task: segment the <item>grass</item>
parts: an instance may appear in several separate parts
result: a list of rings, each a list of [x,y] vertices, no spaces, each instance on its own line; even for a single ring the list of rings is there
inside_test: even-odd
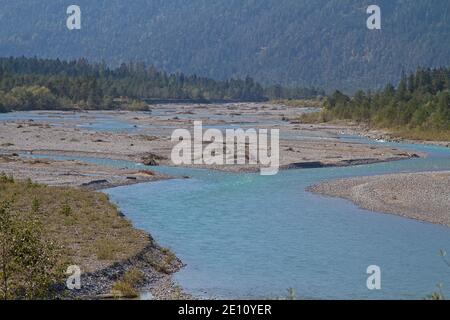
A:
[[[139,270],[134,268],[130,268],[124,275],[121,280],[118,281],[113,285],[112,290],[113,294],[117,297],[130,298],[135,298],[139,296],[139,292],[138,289],[140,285],[144,279],[144,274]]]
[[[43,235],[61,246],[65,258],[77,265],[85,272],[91,272],[108,266],[113,263],[133,257],[145,248],[149,243],[148,236],[143,232],[135,229],[129,221],[120,216],[116,207],[109,202],[108,198],[105,194],[69,187],[52,187],[36,184],[30,181],[16,181],[11,177],[0,173],[0,202],[7,201],[11,203],[11,209],[14,214],[22,215],[26,212],[36,212],[43,227]]]
[[[390,133],[394,137],[413,140],[434,141],[450,141],[450,130],[438,130],[429,128],[425,129],[421,128],[404,128],[396,127],[376,126],[372,126],[373,129],[383,130]],[[329,112],[325,110],[317,112],[307,113],[300,115],[298,119],[300,123],[310,124],[327,123],[348,123],[352,121],[348,120],[341,120],[336,118]]]
[[[115,259],[116,258],[116,254],[120,249],[120,247],[118,243],[116,243],[115,239],[100,239],[95,242],[95,248],[96,254],[98,259],[102,260],[111,261]]]
[[[413,129],[400,128],[391,130],[393,135],[403,138],[408,139],[414,140],[435,141],[445,141],[450,142],[450,130],[446,130],[424,129]]]
[[[301,115],[300,115],[298,119],[300,123],[313,124],[324,123],[332,121],[332,118],[327,111],[320,111],[318,112],[305,113]]]
[[[167,274],[170,274],[172,269],[173,264],[176,259],[176,257],[174,253],[169,250],[171,249],[163,248],[161,250],[161,256],[153,259],[149,262],[154,269],[159,272]]]
[[[291,99],[293,100],[285,99],[280,99],[278,100],[274,100],[270,101],[271,103],[276,104],[280,104],[292,107],[315,108],[322,108],[323,106],[323,100],[317,99]]]
[[[287,291],[286,301],[287,300],[297,300],[297,297],[296,292],[294,288],[289,288]]]

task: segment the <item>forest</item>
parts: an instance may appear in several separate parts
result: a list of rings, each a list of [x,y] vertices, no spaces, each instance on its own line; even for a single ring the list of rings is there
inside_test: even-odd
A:
[[[117,0],[100,1],[78,0],[74,3],[63,0],[42,1],[38,0],[0,0],[2,15],[0,22],[0,56],[35,56],[49,58],[76,59],[83,56],[93,62],[104,62],[118,68],[123,61],[143,61],[169,73],[181,72],[221,80],[250,76],[263,85],[280,84],[284,86],[303,87],[311,86],[323,88],[329,93],[336,89],[353,94],[356,90],[381,89],[387,83],[398,83],[402,71],[413,72],[418,67],[437,67],[450,65],[450,46],[449,35],[450,0],[379,0],[371,2],[360,0],[210,0],[135,0],[131,1]],[[82,21],[81,30],[68,30],[66,26],[66,9],[72,3],[81,7]],[[370,30],[366,27],[367,7],[373,3],[381,7],[382,30]]]
[[[344,119],[366,124],[372,128],[385,128],[390,129],[405,137],[412,138],[449,140],[450,136],[450,68],[427,69],[421,68],[409,75],[402,74],[401,80],[397,86],[387,85],[384,89],[374,93],[370,92],[358,91],[351,97],[338,91],[329,96],[324,105],[324,111],[320,116],[322,120],[328,121],[334,119]]]
[[[181,73],[171,74],[158,70],[152,66],[147,67],[144,63],[123,63],[119,68],[111,68],[104,64],[91,64],[85,59],[69,61],[20,57],[16,58],[0,58],[0,112],[27,110],[96,109],[115,109],[144,110],[148,109],[146,101],[154,99],[187,100],[204,102],[215,101],[263,101],[269,99],[293,99],[314,97],[324,92],[315,89],[287,88],[276,86],[265,88],[251,78],[218,81],[194,75],[188,76]]]

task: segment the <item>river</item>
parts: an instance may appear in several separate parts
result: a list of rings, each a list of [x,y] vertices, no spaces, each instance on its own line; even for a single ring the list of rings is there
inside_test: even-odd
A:
[[[175,275],[175,280],[187,292],[203,298],[278,298],[286,295],[288,288],[294,288],[297,298],[310,299],[421,299],[435,291],[437,283],[442,283],[445,295],[450,296],[450,269],[439,255],[440,250],[450,250],[450,228],[391,215],[362,210],[349,201],[312,194],[305,190],[309,185],[338,178],[402,172],[450,170],[450,149],[436,146],[383,143],[405,150],[429,153],[427,158],[340,168],[303,169],[282,171],[278,175],[265,177],[255,174],[233,174],[207,170],[161,167],[151,169],[177,176],[189,175],[192,179],[175,179],[114,188],[105,191],[137,228],[147,231],[162,245],[170,248],[188,265]],[[382,290],[370,291],[366,285],[368,265],[378,265],[381,269]],[[144,166],[130,162],[88,158],[74,158],[106,165],[134,168]],[[372,143],[379,143],[360,138],[343,136],[342,139]]]

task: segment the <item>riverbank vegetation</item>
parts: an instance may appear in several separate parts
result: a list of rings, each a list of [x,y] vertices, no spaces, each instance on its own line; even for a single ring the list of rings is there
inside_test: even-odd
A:
[[[148,235],[133,228],[130,222],[120,216],[115,206],[110,203],[104,194],[73,188],[52,187],[36,184],[30,181],[17,181],[3,174],[0,177],[0,242],[2,250],[0,250],[0,299],[35,299],[48,297],[52,284],[63,283],[67,266],[78,265],[83,273],[97,271],[117,262],[133,257],[143,250],[150,242]]]
[[[325,99],[320,97],[318,94],[317,98],[313,99],[306,99],[308,98],[302,99],[275,99],[270,102],[274,104],[284,105],[297,108],[314,108],[321,109],[323,106],[324,100]]]
[[[408,76],[404,75],[397,87],[390,85],[386,86],[384,90],[375,93],[359,91],[351,97],[337,91],[328,97],[321,112],[301,116],[300,121],[305,122],[327,122],[335,120],[348,120],[366,125],[370,128],[385,129],[400,137],[412,139],[450,141],[450,68],[441,68],[439,69],[420,69]]]
[[[36,200],[31,203],[31,207],[24,211],[17,214],[11,206],[11,202],[3,199],[3,193],[8,186],[15,184],[13,178],[2,175],[0,178],[0,189],[2,193],[2,197],[0,205],[0,298],[4,300],[17,298],[24,299],[29,299],[44,298],[48,293],[48,287],[62,279],[62,274],[60,254],[61,250],[53,241],[44,237],[42,232],[43,226],[39,218],[39,205]]]
[[[217,101],[262,101],[270,99],[285,99],[309,98],[324,93],[316,89],[286,88],[279,86],[264,87],[249,77],[224,81],[218,81],[193,75],[188,76],[181,73],[171,74],[158,70],[152,66],[148,67],[142,63],[133,63],[123,64],[117,68],[111,68],[103,64],[90,64],[85,60],[67,61],[31,58],[0,58],[0,112],[31,110],[98,109],[115,109],[148,110],[148,102],[154,100],[179,100],[200,102]]]
[[[139,295],[139,288],[140,284],[144,281],[144,274],[139,269],[133,268],[125,273],[121,279],[114,283],[112,290],[113,296],[120,298],[137,298]]]

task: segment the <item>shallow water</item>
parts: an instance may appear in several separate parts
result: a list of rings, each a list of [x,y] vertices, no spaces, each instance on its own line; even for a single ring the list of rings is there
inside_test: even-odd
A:
[[[48,123],[52,126],[63,126],[67,124],[71,124],[81,129],[102,132],[135,132],[139,127],[131,123],[122,120],[110,113],[106,112],[67,112],[29,111],[20,112],[0,113],[0,122],[11,121],[30,121],[44,123]]]
[[[11,121],[31,121],[39,123],[47,123],[53,126],[63,126],[66,124],[70,124],[82,129],[100,132],[115,132],[134,133],[140,131],[144,131],[148,134],[158,134],[162,128],[175,130],[177,126],[163,126],[150,123],[136,125],[133,121],[128,121],[117,116],[118,112],[110,111],[65,112],[51,111],[20,111],[18,112],[0,113],[0,122]],[[194,114],[186,113],[176,107],[171,107],[166,105],[152,106],[151,112],[134,112],[139,117],[149,117],[161,120],[170,120],[175,117],[181,120],[192,121],[198,120],[209,121],[230,121],[230,116],[226,114],[217,114],[211,113],[214,109],[198,108]],[[220,124],[205,125],[204,129],[213,128],[220,129],[253,127],[256,125],[279,125],[285,123],[280,119],[256,119],[251,115],[242,114],[242,115],[232,117],[233,124]],[[298,110],[300,112],[312,112],[307,108]]]
[[[269,298],[285,296],[288,288],[294,288],[299,298],[339,299],[383,299],[404,298],[421,299],[436,290],[436,284],[443,283],[445,295],[450,296],[450,269],[439,256],[440,249],[450,251],[450,228],[439,226],[395,216],[362,210],[346,200],[324,197],[306,192],[305,188],[312,184],[337,178],[399,172],[450,170],[450,149],[434,146],[385,143],[382,144],[416,152],[423,151],[430,155],[426,158],[351,167],[289,170],[272,177],[265,177],[254,174],[234,174],[205,170],[162,167],[151,169],[177,176],[190,175],[192,179],[176,179],[115,188],[106,191],[135,226],[149,232],[160,244],[171,248],[188,266],[175,275],[175,280],[188,292],[198,296],[221,298]],[[382,291],[369,291],[366,286],[366,270],[369,265],[379,265],[382,272]],[[146,167],[130,162],[100,159],[69,157],[103,165],[134,168]],[[343,140],[376,143],[361,138],[343,137]],[[58,159],[67,159],[67,157],[51,157]]]
[[[340,299],[383,299],[404,298],[421,299],[435,290],[438,283],[445,283],[444,292],[450,294],[450,270],[438,255],[441,249],[450,250],[450,228],[385,214],[375,213],[360,209],[348,201],[315,195],[305,191],[306,187],[317,182],[343,177],[429,170],[450,170],[450,149],[431,146],[391,144],[398,147],[430,153],[428,158],[351,167],[289,170],[272,177],[264,177],[254,174],[232,174],[212,171],[162,167],[152,169],[178,176],[189,174],[193,179],[178,179],[114,188],[106,191],[136,227],[150,232],[160,244],[170,247],[188,266],[175,275],[175,279],[187,292],[204,297],[228,298],[279,297],[285,295],[288,288],[294,288],[299,298]],[[366,267],[376,264],[382,269],[382,291],[369,291],[366,286]],[[145,167],[128,162],[83,158],[77,159],[120,167]]]
[[[359,209],[348,201],[323,197],[304,192],[307,186],[320,181],[340,177],[395,172],[401,169],[411,171],[422,170],[426,162],[432,162],[436,169],[450,169],[449,159],[418,160],[345,168],[312,169],[285,171],[274,177],[263,177],[256,175],[238,175],[204,171],[181,171],[194,177],[190,180],[173,180],[111,189],[107,191],[136,226],[150,232],[162,244],[170,247],[188,265],[174,277],[188,292],[199,295],[225,298],[272,297],[285,295],[287,288],[294,288],[300,298],[340,299],[355,298],[373,299],[386,298],[422,298],[434,290],[437,283],[447,282],[446,293],[450,292],[448,282],[450,271],[438,255],[440,249],[450,249],[450,229],[391,215],[373,213]],[[366,286],[366,267],[374,264],[380,266],[382,271],[382,291],[369,291]]]

